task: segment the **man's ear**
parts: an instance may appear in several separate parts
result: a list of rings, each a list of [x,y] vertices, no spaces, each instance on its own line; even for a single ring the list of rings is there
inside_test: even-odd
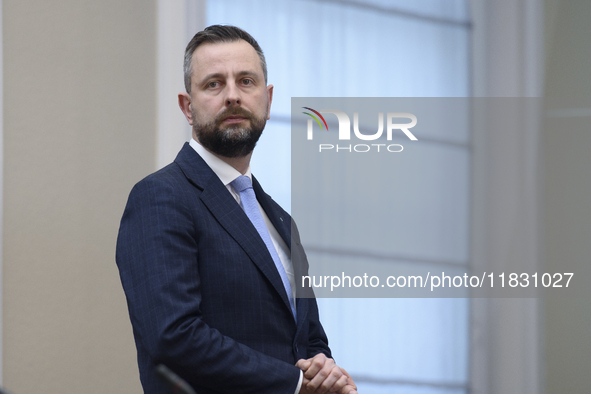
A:
[[[270,111],[273,95],[273,84],[272,86],[271,84],[267,86],[268,102],[267,120],[271,119],[270,118]]]
[[[189,94],[184,92],[178,94],[178,100],[179,106],[181,110],[185,116],[188,122],[192,127],[193,123],[191,107],[191,98]]]

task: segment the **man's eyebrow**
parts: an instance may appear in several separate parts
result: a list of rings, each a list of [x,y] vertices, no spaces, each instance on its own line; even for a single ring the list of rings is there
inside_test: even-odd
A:
[[[259,79],[259,75],[255,72],[251,71],[246,71],[246,70],[238,73],[238,76],[242,77],[243,76],[247,76],[251,77],[255,79]]]
[[[219,78],[223,78],[223,74],[221,73],[213,73],[205,76],[200,82],[200,84],[202,84],[211,79]]]
[[[240,77],[248,76],[258,80],[261,77],[256,72],[252,71],[245,70],[243,71],[238,72],[237,76]],[[202,84],[211,79],[225,78],[225,74],[219,73],[213,73],[205,76],[200,82],[200,84]]]

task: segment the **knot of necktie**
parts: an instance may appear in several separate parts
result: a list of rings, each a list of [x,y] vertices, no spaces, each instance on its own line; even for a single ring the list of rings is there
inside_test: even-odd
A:
[[[250,178],[248,177],[249,176],[241,175],[231,182],[231,184],[238,193],[240,193],[244,191],[249,188],[252,188],[252,184]]]

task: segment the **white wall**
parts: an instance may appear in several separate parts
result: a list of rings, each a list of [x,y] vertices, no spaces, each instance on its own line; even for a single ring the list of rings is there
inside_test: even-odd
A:
[[[58,2],[39,0],[4,0],[3,5],[4,96],[3,273],[3,385],[13,393],[141,393],[134,344],[126,305],[115,262],[115,243],[119,222],[127,196],[133,184],[156,168],[156,1],[133,0],[119,1],[62,0]]]

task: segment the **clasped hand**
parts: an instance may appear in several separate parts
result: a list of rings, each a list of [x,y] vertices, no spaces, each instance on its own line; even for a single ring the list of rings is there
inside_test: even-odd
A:
[[[303,371],[303,379],[300,394],[322,393],[357,394],[357,388],[347,371],[337,366],[332,358],[327,358],[324,354],[320,353],[312,358],[306,360],[300,359],[295,365]]]

